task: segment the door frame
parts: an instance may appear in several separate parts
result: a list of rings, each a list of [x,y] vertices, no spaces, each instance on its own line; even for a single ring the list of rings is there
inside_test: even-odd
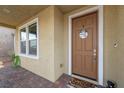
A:
[[[103,85],[103,7],[101,4],[100,6],[96,6],[91,8],[85,9],[87,10],[82,10],[81,12],[75,13],[69,16],[68,19],[69,23],[68,25],[69,27],[68,32],[69,30],[68,38],[69,42],[68,45],[69,43],[68,48],[68,74],[72,76],[72,19],[77,17],[82,16],[95,11],[98,11],[98,72],[97,70],[98,74],[98,78],[97,83],[101,85]]]

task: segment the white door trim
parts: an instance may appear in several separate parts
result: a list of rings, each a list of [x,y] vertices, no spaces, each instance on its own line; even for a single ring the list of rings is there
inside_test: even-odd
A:
[[[103,6],[99,5],[101,6],[96,6],[92,8],[87,9],[77,13],[73,14],[69,16],[69,21],[68,19],[69,23],[68,26],[69,24],[69,35],[68,33],[69,37],[68,35],[69,39],[68,37],[69,42],[68,53],[69,51],[68,58],[68,67],[69,65],[68,74],[71,75],[72,75],[72,18],[76,18],[76,17],[90,13],[97,10],[98,12],[98,52],[99,50],[98,57],[98,84],[103,85]]]

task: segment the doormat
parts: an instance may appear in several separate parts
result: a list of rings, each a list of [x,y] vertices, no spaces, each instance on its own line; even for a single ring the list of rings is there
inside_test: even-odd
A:
[[[96,85],[92,83],[82,80],[75,78],[72,77],[68,83],[67,87],[68,86],[70,88],[96,88]]]

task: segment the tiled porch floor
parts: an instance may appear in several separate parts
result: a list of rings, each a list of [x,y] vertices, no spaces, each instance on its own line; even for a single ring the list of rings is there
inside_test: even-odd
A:
[[[31,72],[22,68],[20,68],[16,69],[11,67],[11,63],[9,62],[4,62],[4,64],[0,63],[0,88],[59,88],[57,87],[62,88],[66,88],[67,82],[70,78],[68,75],[64,74],[54,83],[51,82],[47,80],[46,79],[39,76],[35,74],[34,74]]]

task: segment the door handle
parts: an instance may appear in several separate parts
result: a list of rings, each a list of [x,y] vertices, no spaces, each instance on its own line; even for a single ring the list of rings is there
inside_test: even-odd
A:
[[[93,49],[93,56],[96,56],[96,49]]]
[[[96,53],[93,53],[93,56],[96,56]]]
[[[96,49],[93,49],[93,52],[96,53]]]
[[[97,61],[96,54],[96,49],[93,49],[93,62],[96,62]]]

